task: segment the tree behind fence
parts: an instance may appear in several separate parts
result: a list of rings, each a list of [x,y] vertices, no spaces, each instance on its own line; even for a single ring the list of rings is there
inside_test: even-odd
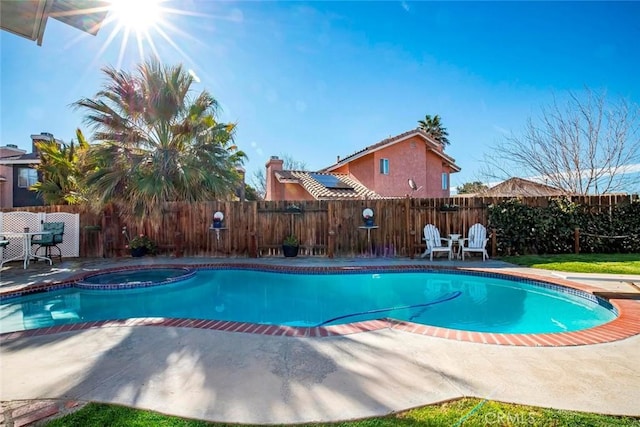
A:
[[[128,255],[126,238],[121,232],[125,225],[130,235],[145,234],[158,243],[161,254],[198,257],[230,257],[281,256],[281,243],[290,233],[298,237],[301,247],[300,254],[310,256],[402,256],[414,256],[422,252],[425,246],[422,236],[424,226],[430,223],[436,225],[443,236],[453,233],[467,235],[469,227],[477,222],[488,226],[488,207],[510,199],[491,197],[453,197],[453,198],[419,199],[406,198],[396,199],[346,201],[307,201],[170,203],[165,205],[162,223],[147,222],[141,225],[124,222],[112,207],[99,214],[87,212],[76,206],[53,206],[6,209],[2,211],[19,210],[33,212],[68,212],[80,214],[80,257],[115,257]],[[639,200],[637,195],[613,195],[609,196],[582,196],[570,198],[572,202],[587,206],[594,213],[610,213],[617,205]],[[373,209],[376,228],[371,230],[369,242],[361,211],[366,208]],[[533,207],[547,207],[552,199],[547,197],[521,198],[523,204]],[[215,211],[221,211],[224,215],[223,227],[217,231],[210,229]],[[300,208],[300,214],[287,209],[293,204]]]

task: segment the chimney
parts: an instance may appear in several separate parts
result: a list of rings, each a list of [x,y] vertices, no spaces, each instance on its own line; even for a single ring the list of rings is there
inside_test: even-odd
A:
[[[340,161],[340,157],[338,154],[336,163],[339,163]]]
[[[282,189],[277,180],[275,176],[275,171],[279,171],[283,169],[283,160],[276,156],[271,156],[266,165],[266,174],[265,197],[265,201],[275,200],[279,200],[283,198]]]
[[[32,153],[37,153],[38,151],[37,152],[36,142],[41,141],[50,141],[54,140],[53,134],[48,132],[42,132],[39,134],[31,135],[32,143]]]

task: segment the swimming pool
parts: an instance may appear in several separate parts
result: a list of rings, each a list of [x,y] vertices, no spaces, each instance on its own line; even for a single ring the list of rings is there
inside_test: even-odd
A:
[[[447,272],[345,271],[280,272],[228,268],[198,270],[192,277],[160,286],[117,290],[90,290],[71,287],[1,300],[0,333],[103,320],[155,317],[216,320],[302,327],[320,327],[385,318],[457,330],[514,334],[541,334],[585,330],[616,319],[616,312],[609,303],[585,292],[530,280],[512,280],[491,276],[451,271]]]

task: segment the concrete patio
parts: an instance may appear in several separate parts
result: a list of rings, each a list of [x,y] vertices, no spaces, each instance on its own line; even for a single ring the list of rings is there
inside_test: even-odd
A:
[[[109,402],[192,418],[237,423],[275,424],[341,420],[379,415],[467,396],[546,407],[610,414],[640,416],[640,366],[638,362],[639,336],[603,344],[540,348],[479,344],[425,336],[389,329],[326,338],[297,338],[174,327],[123,326],[82,330],[10,340],[2,343],[0,375],[1,399],[6,407],[11,401],[50,399]],[[12,263],[2,271],[0,282],[2,291],[48,280],[63,280],[81,272],[134,263],[155,264],[173,263],[196,264],[216,260],[161,258],[72,261],[48,267],[40,263],[23,270]],[[297,259],[285,261],[297,265],[392,265],[425,264],[426,260],[392,259]],[[527,271],[492,259],[488,262],[441,260],[433,263],[455,267],[487,267],[508,271]],[[625,276],[620,278],[588,277],[584,281],[606,290],[640,282],[639,277]],[[283,263],[284,259],[219,259],[223,262]],[[554,274],[535,270],[538,275]]]

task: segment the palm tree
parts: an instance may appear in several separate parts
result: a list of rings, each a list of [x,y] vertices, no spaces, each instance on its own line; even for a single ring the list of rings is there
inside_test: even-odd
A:
[[[88,149],[89,145],[80,129],[76,129],[76,134],[78,141],[78,146],[72,140],[70,144],[60,143],[53,137],[49,141],[41,140],[35,143],[40,156],[41,162],[37,167],[42,179],[30,188],[38,193],[48,205],[65,204],[79,204],[84,202],[85,198],[82,193],[82,187],[79,183],[82,176],[79,163],[82,153]]]
[[[442,124],[439,115],[436,115],[432,117],[430,115],[426,115],[424,120],[419,120],[418,123],[419,124],[418,128],[425,131],[427,133],[432,136],[435,140],[443,145],[449,145],[450,143],[448,139],[448,133],[446,129]]]
[[[217,123],[218,102],[204,90],[194,99],[189,98],[193,77],[181,66],[162,66],[156,60],[139,65],[135,74],[108,67],[103,70],[109,80],[93,99],[84,98],[74,103],[75,107],[87,110],[85,121],[95,129],[94,139],[99,143],[90,147],[85,158],[86,177],[85,182],[95,208],[100,208],[113,202],[121,214],[128,218],[141,220],[147,216],[158,220],[165,202],[185,201],[191,202],[230,198],[241,179],[235,168],[242,165],[247,156],[232,143],[236,124]]]

